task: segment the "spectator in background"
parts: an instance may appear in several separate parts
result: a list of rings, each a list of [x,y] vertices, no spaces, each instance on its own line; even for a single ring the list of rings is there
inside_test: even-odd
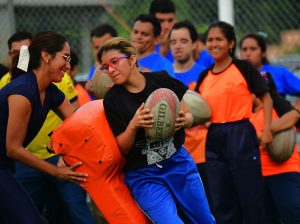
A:
[[[286,68],[281,66],[273,65],[269,64],[266,53],[267,53],[267,45],[264,37],[258,34],[254,33],[251,33],[244,35],[240,42],[240,54],[241,58],[247,60],[258,69],[261,73],[266,72],[270,73],[274,80],[278,92],[283,96],[289,95],[296,96],[300,96],[300,79],[291,72]],[[295,105],[299,109],[300,107],[300,98],[298,98]]]
[[[173,26],[176,22],[176,8],[174,3],[170,0],[153,0],[151,3],[149,10],[149,13],[155,17],[160,22],[161,28],[160,40],[156,46],[156,51],[166,58],[172,63],[174,62],[174,59],[170,50],[169,41],[169,37],[170,31]],[[201,48],[199,47],[198,53],[196,50],[195,53],[195,59],[197,59],[197,63],[202,65],[206,67],[208,67],[213,64],[213,60],[211,56],[204,49],[203,53]],[[200,42],[199,45],[200,46]]]
[[[7,68],[5,65],[4,65],[0,63],[0,79],[6,74],[9,72],[8,66]]]
[[[149,12],[150,14],[157,18],[160,23],[161,27],[161,31],[159,43],[156,47],[156,51],[162,55],[163,56],[167,58],[173,63],[173,59],[171,53],[169,49],[169,33],[171,29],[176,22],[176,11],[175,6],[173,2],[169,0],[153,0],[150,5]]]
[[[70,67],[71,67],[68,73],[72,79],[78,98],[79,105],[81,106],[90,101],[91,101],[91,98],[88,93],[85,89],[81,84],[76,82],[75,77],[77,73],[78,69],[78,65],[79,61],[77,54],[73,51],[71,49],[71,56]]]
[[[108,24],[103,24],[96,27],[92,30],[90,35],[91,39],[91,42],[95,63],[91,68],[89,73],[88,80],[85,85],[85,89],[89,92],[90,96],[94,99],[93,94],[92,83],[91,79],[92,79],[95,72],[99,72],[97,69],[98,63],[96,59],[98,50],[105,42],[113,37],[114,37],[118,36],[117,32],[114,27]]]
[[[183,82],[187,86],[191,85],[195,85],[190,88],[192,89],[194,88],[200,74],[205,68],[205,67],[196,63],[193,56],[195,49],[196,51],[196,46],[198,38],[196,30],[194,26],[188,21],[182,21],[184,22],[179,22],[175,24],[171,30],[169,38],[171,53],[175,60],[173,64],[175,74],[175,78]]]
[[[195,87],[200,74],[205,68],[205,67],[196,63],[193,56],[197,46],[198,35],[196,30],[194,26],[188,21],[183,21],[175,24],[171,30],[169,39],[170,43],[170,48],[173,56],[175,60],[173,65],[175,74],[175,78],[183,82],[189,89],[194,90]],[[208,191],[206,178],[205,163],[205,142],[207,131],[207,127],[203,125],[198,125],[191,128],[185,128],[185,140],[184,145],[190,154],[197,166],[198,171],[200,175],[206,192]],[[206,194],[207,196],[210,194]]]
[[[198,38],[197,45],[194,56],[197,63],[201,65],[202,65],[207,68],[213,65],[214,61],[213,57],[209,54],[207,50],[205,44],[206,46],[206,35],[204,34],[198,34]]]
[[[67,167],[62,160],[59,160],[59,166],[50,163],[33,155],[24,148],[31,142],[38,133],[43,124],[50,109],[57,111],[63,118],[67,117],[73,113],[74,108],[57,87],[51,82],[61,82],[65,71],[69,69],[70,53],[70,48],[68,43],[64,37],[57,33],[52,31],[46,31],[38,33],[34,36],[28,48],[25,46],[21,48],[21,53],[22,57],[17,53],[13,61],[12,69],[15,79],[0,90],[0,117],[1,121],[0,154],[0,192],[1,196],[0,205],[0,215],[7,223],[43,223],[38,212],[33,203],[24,189],[11,173],[14,166],[14,160],[17,160],[33,168],[44,172],[59,179],[68,180],[76,182],[85,181],[86,174],[79,173],[72,171],[81,164],[79,163],[75,164],[71,167]],[[72,194],[70,189],[66,194]],[[74,212],[83,212],[81,210]]]
[[[26,45],[24,46],[29,46],[30,43],[32,38],[32,34],[28,32],[17,32],[10,37],[7,42],[9,51],[8,52],[9,69],[11,68],[13,56],[18,53],[19,53],[21,46]],[[11,81],[11,74],[9,71],[1,78],[0,83],[0,89],[2,88]]]
[[[137,53],[138,64],[139,68],[143,71],[158,71],[163,70],[167,71],[169,75],[174,77],[174,72],[172,64],[165,58],[156,52],[155,51],[155,44],[157,43],[161,30],[160,24],[156,18],[151,15],[141,14],[135,20],[131,34],[131,41],[132,45],[136,48],[138,55]]]
[[[262,172],[264,179],[264,203],[265,219],[264,224],[278,224],[282,223],[287,224],[296,224],[300,223],[300,160],[298,150],[298,145],[296,145],[291,156],[286,161],[280,162],[276,162],[271,159],[266,150],[260,149],[262,168]],[[269,88],[269,92],[273,92],[272,97],[274,104],[271,129],[274,134],[278,132],[292,128],[296,125],[298,126],[300,116],[299,111],[295,110],[289,101],[280,96],[276,89],[272,76],[268,73],[264,73],[263,76]],[[250,121],[254,126],[259,137],[263,129],[264,120],[263,117],[262,104],[260,100],[254,97],[254,105],[253,112],[250,118]]]
[[[96,66],[97,68],[98,63],[96,59],[96,58],[98,51],[103,44],[104,43],[108,40],[114,37],[118,36],[117,32],[115,29],[115,28],[108,24],[103,24],[101,25],[96,27],[92,30],[90,35],[94,59],[95,59],[95,63],[94,67],[93,65],[89,74],[89,80],[92,79]]]

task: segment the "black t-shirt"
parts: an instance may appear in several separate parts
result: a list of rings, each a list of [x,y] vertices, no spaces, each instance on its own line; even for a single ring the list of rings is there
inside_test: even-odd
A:
[[[265,80],[268,86],[270,95],[272,99],[273,103],[273,107],[278,115],[280,117],[284,115],[286,113],[294,109],[295,109],[290,102],[283,97],[283,96],[278,93],[275,83],[270,73],[264,72],[262,72],[261,75]]]
[[[106,117],[115,136],[117,136],[126,130],[129,123],[133,117],[136,111],[140,106],[148,97],[153,91],[159,88],[167,88],[173,91],[177,96],[180,102],[184,94],[187,90],[187,87],[181,82],[171,77],[164,71],[143,73],[146,80],[146,86],[140,93],[132,93],[126,90],[123,86],[115,85],[109,90],[104,99],[104,106]],[[126,170],[130,170],[139,168],[154,164],[167,159],[179,149],[184,142],[185,135],[183,129],[181,129],[175,133],[172,137],[163,141],[151,141],[147,139],[143,128],[139,128],[137,132],[134,144],[132,148],[126,157],[126,163],[124,169]]]
[[[296,110],[291,103],[291,102],[286,99],[280,94],[278,93],[277,88],[273,79],[270,73],[266,72],[261,72],[262,77],[265,79],[267,84],[269,88],[269,92],[273,101],[273,107],[278,115],[280,117],[284,115],[286,113],[292,110]],[[299,128],[300,126],[300,120],[298,120],[298,122],[294,125]],[[300,112],[297,109],[298,113]]]

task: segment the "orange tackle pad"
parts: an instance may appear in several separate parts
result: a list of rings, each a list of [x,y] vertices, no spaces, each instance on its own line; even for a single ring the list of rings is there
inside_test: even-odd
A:
[[[103,104],[103,100],[96,100],[87,103],[81,107],[56,128],[51,135],[52,146],[56,154],[63,156],[65,162],[70,166],[80,161],[84,164],[76,168],[76,172],[88,173],[87,182],[81,183],[81,185],[88,193],[96,205],[103,214],[109,223],[128,224],[144,224],[149,223],[147,218],[137,205],[124,181],[124,175],[121,171],[125,161],[119,150],[114,136],[106,119]]]

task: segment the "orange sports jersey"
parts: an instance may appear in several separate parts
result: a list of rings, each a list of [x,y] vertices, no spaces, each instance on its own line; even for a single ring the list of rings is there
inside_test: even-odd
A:
[[[205,154],[205,147],[207,132],[207,127],[203,125],[197,125],[197,126],[190,128],[186,128],[185,131],[185,140],[184,145],[196,164],[200,163],[204,163],[206,161]],[[197,83],[192,81],[189,85],[189,89],[192,90],[194,89]]]
[[[75,89],[78,97],[79,105],[81,106],[90,101],[91,101],[91,99],[89,95],[86,90],[85,90],[81,84],[77,83],[75,86]]]
[[[300,161],[298,151],[298,145],[296,145],[294,151],[292,155],[287,161],[280,163],[279,163],[272,161],[266,151],[260,148],[261,159],[262,167],[262,172],[263,176],[269,176],[282,173],[291,172],[300,172],[300,168],[299,165]],[[254,126],[258,135],[260,135],[262,132],[264,124],[264,118],[263,111],[261,108],[261,110],[257,112],[252,114],[250,118],[250,121]],[[272,120],[278,119],[278,117],[274,109],[273,108],[272,115]]]
[[[206,141],[207,129],[205,126],[201,125],[197,125],[197,126],[190,128],[186,128],[185,131],[185,140],[184,145],[196,164],[200,163],[204,163],[206,161],[205,156],[205,145]]]
[[[62,155],[66,163],[71,165],[80,161],[84,163],[75,170],[78,172],[88,173],[87,182],[82,182],[81,186],[87,191],[94,202],[109,223],[128,224],[145,224],[149,221],[137,205],[124,181],[124,175],[121,169],[124,164],[124,159],[119,150],[114,136],[106,119],[103,104],[103,100],[96,100],[85,104],[76,111],[54,130],[51,137],[53,148],[56,154]]]
[[[226,70],[221,72],[222,73],[215,74],[210,70],[199,87],[198,91],[204,98],[208,102],[212,109],[212,113],[211,120],[212,123],[221,123],[232,122],[241,120],[249,118],[251,114],[252,106],[252,99],[250,90],[248,89],[248,85],[244,77],[240,71],[233,62]]]
[[[197,85],[197,82],[193,82],[189,83],[188,87],[189,87],[190,90],[194,90]]]

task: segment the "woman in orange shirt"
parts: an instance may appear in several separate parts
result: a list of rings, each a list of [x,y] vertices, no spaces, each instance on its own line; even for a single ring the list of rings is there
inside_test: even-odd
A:
[[[300,162],[298,150],[298,146],[296,146],[292,155],[287,161],[280,163],[272,161],[271,159],[265,150],[260,149],[262,168],[262,172],[264,179],[264,204],[266,217],[265,224],[278,224],[282,222],[286,224],[300,223],[300,168],[299,166]],[[269,89],[273,102],[273,114],[272,131],[273,133],[293,127],[295,125],[299,125],[298,121],[300,116],[298,111],[286,100],[278,93],[275,83],[270,73],[261,72],[261,74],[268,84]],[[262,49],[266,49],[266,44],[263,39],[263,38],[255,34],[250,34],[245,36],[240,43],[240,45],[243,49],[241,56],[249,61],[255,66],[257,57],[266,54]],[[261,102],[256,98],[256,105],[254,109],[255,113],[252,114],[250,120],[255,127],[259,137],[263,128],[263,118],[261,108]],[[245,39],[249,39],[247,46],[243,44]]]
[[[260,149],[262,168],[262,173],[264,177],[264,206],[266,217],[265,224],[279,224],[282,222],[286,224],[293,224],[300,223],[300,173],[298,148],[297,144],[293,153],[289,159],[280,163],[273,161],[264,149]],[[299,113],[290,105],[290,107],[280,108],[286,110],[286,114],[279,118],[274,108],[273,110],[273,119],[271,131],[274,133],[293,127],[300,117]],[[262,109],[260,100],[256,99],[256,106],[250,120],[256,129],[258,137],[261,133],[263,121]]]
[[[210,105],[212,109],[211,124],[208,130],[206,141],[206,164],[208,184],[211,202],[210,206],[218,224],[227,223],[251,223],[256,224],[263,223],[263,180],[261,172],[259,149],[256,133],[254,127],[249,121],[252,109],[252,93],[262,99],[265,117],[264,130],[261,139],[262,146],[272,142],[272,137],[270,128],[271,120],[272,101],[268,92],[266,84],[264,80],[259,73],[250,63],[234,59],[234,52],[236,45],[236,41],[234,29],[230,24],[223,22],[216,22],[208,27],[206,46],[209,52],[216,62],[201,74],[197,84],[196,89]]]

